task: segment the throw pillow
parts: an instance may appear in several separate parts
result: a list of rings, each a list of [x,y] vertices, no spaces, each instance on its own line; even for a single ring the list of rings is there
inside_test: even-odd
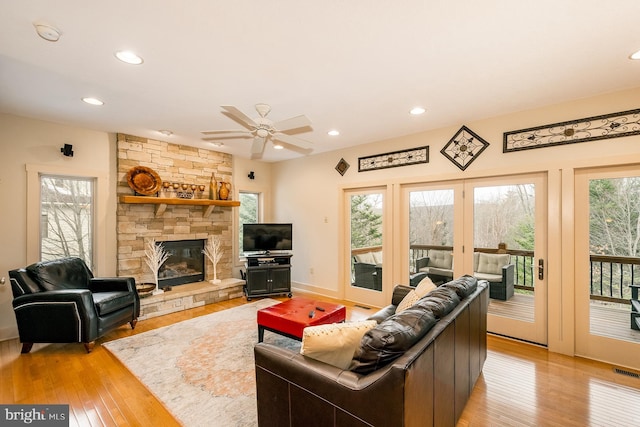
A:
[[[349,322],[312,326],[306,327],[303,331],[302,344],[300,352],[303,355],[337,367],[344,370],[349,368],[352,359],[356,350],[359,346],[362,338],[367,331],[377,326],[376,320],[366,320],[368,321]]]
[[[418,300],[432,291],[438,287],[433,283],[429,277],[425,277],[418,285],[405,296],[396,309],[396,313],[400,313],[415,304]]]
[[[416,293],[421,297],[425,296],[426,295],[433,290],[437,288],[437,287],[428,276],[427,276],[419,282],[415,289]]]
[[[398,305],[396,309],[396,314],[402,312],[413,305],[422,297],[418,295],[418,294],[415,289],[414,289],[407,293],[407,294]]]

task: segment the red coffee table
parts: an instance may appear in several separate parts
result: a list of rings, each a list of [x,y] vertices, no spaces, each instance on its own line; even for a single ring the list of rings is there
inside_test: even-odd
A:
[[[342,305],[334,304],[302,297],[295,297],[281,303],[262,309],[258,310],[257,314],[258,332],[258,342],[263,342],[264,330],[268,330],[297,340],[302,340],[303,329],[308,326],[344,322],[346,317],[346,308]]]

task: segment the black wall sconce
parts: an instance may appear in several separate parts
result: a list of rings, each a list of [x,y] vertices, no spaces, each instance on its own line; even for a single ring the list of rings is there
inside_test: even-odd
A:
[[[249,171],[251,172],[247,175],[249,179],[254,180],[255,178],[255,176],[254,171]]]
[[[63,154],[65,156],[69,157],[73,157],[74,153],[72,149],[72,145],[70,144],[64,144],[64,148],[63,146],[60,150]]]

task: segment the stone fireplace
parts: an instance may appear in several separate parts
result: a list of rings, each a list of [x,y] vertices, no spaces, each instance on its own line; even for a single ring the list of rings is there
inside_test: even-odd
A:
[[[233,232],[232,228],[233,208],[216,206],[211,212],[204,210],[202,206],[188,205],[168,205],[161,211],[153,204],[134,204],[124,203],[120,199],[117,210],[117,226],[118,256],[117,275],[134,277],[137,283],[153,282],[153,275],[145,261],[145,246],[152,238],[157,242],[166,242],[192,240],[206,241],[210,236],[219,236],[224,254],[217,266],[217,276],[222,279],[232,278],[233,256]],[[232,182],[232,156],[229,154],[122,134],[117,134],[118,183],[117,196],[135,194],[126,181],[126,176],[131,167],[144,166],[153,169],[164,182],[204,185],[206,190],[197,195],[208,197],[210,177],[213,173],[218,181]],[[194,277],[193,282],[213,280],[213,267],[210,261],[204,257],[204,278]]]
[[[189,283],[199,282],[204,280],[205,274],[205,266],[203,250],[205,243],[205,239],[191,239],[185,240],[158,242],[155,245],[162,245],[164,249],[169,255],[169,257],[159,270],[158,279],[159,288],[171,287]]]

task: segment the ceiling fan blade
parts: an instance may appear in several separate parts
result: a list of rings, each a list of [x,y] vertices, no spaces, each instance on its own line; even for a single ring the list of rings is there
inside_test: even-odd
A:
[[[303,140],[299,138],[281,133],[275,133],[272,137],[272,139],[278,141],[305,149],[312,149],[313,145],[311,142]]]
[[[265,145],[266,139],[264,138],[259,137],[255,137],[253,142],[252,144],[251,151],[252,159],[254,158],[258,158],[262,157],[262,155]]]
[[[217,130],[205,131],[201,131],[202,134],[207,135],[223,134],[230,133],[245,133],[249,134],[251,131],[240,129],[236,130]]]
[[[299,116],[293,117],[288,119],[277,122],[273,124],[273,127],[279,131],[285,131],[289,130],[302,128],[307,127],[311,127],[311,122],[304,114]]]
[[[253,135],[250,133],[240,133],[236,134],[226,134],[210,136],[202,138],[202,140],[207,141],[221,140],[230,139],[246,139],[253,138]]]
[[[265,138],[257,137],[255,137],[251,148],[251,153],[253,154],[260,153],[263,151],[265,144]]]
[[[252,119],[245,114],[234,106],[220,106],[226,111],[226,115],[228,116],[240,124],[251,130],[255,129],[257,126],[253,119]]]

